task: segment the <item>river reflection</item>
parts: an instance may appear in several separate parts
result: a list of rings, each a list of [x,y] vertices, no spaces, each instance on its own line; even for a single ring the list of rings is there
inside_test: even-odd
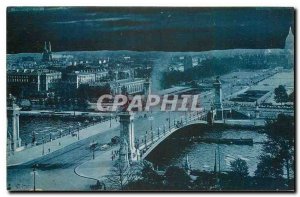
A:
[[[259,161],[259,157],[263,152],[263,145],[262,143],[267,141],[267,136],[259,131],[253,130],[237,130],[239,129],[213,130],[209,129],[203,132],[199,132],[199,134],[195,134],[199,128],[187,128],[180,132],[182,133],[186,133],[187,138],[191,138],[191,136],[198,136],[217,139],[239,139],[252,138],[255,144],[251,145],[233,145],[209,143],[191,142],[182,138],[185,134],[171,136],[168,140],[159,145],[146,159],[150,161],[155,165],[162,168],[172,165],[182,166],[187,154],[192,168],[193,169],[198,169],[204,171],[214,171],[215,155],[215,150],[217,154],[217,160],[220,156],[220,165],[221,171],[230,171],[230,162],[238,158],[245,160],[248,165],[250,175],[253,175]],[[191,129],[195,131],[190,132]],[[219,149],[220,154],[217,153]]]

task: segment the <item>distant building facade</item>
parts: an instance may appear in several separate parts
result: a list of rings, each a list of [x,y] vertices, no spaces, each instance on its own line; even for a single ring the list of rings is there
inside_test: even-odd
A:
[[[68,73],[66,79],[66,83],[68,83],[72,88],[77,89],[82,84],[90,84],[94,82],[95,82],[96,78],[94,73],[86,72],[74,71],[76,72]]]
[[[117,94],[122,94],[122,88],[124,91],[125,89],[128,94],[132,94],[143,93],[144,91],[144,89],[145,79],[141,79],[138,78],[134,79],[130,79],[118,80],[110,83],[111,90],[112,94],[116,95]]]
[[[7,76],[7,80],[8,92],[14,94],[14,95],[18,95],[22,94],[24,96],[32,95],[37,94],[41,92],[46,92],[51,90],[55,88],[55,84],[58,83],[61,78],[61,72],[45,69],[41,69],[37,70],[33,69],[23,69],[21,70],[18,69],[14,70],[9,70]]]

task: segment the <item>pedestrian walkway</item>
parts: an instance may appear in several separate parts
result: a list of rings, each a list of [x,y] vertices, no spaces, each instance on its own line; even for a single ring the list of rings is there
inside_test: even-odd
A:
[[[110,172],[112,168],[113,162],[114,161],[118,159],[118,154],[112,154],[116,151],[119,150],[119,146],[117,146],[112,149],[106,151],[102,151],[98,154],[94,160],[90,160],[86,162],[81,164],[74,169],[74,171],[77,175],[88,179],[92,179],[101,181],[105,181],[106,177],[106,176],[110,175]],[[154,147],[162,141],[168,136],[180,128],[181,127],[173,127],[172,126],[171,131],[166,132],[166,136],[162,131],[161,135],[153,137],[153,141],[149,139],[146,143],[147,143],[148,150],[145,146],[145,144],[142,144],[139,148],[140,151],[144,149],[147,151],[143,154],[142,159],[144,159],[147,154],[152,151]],[[206,123],[206,122],[198,119],[199,117],[195,115],[189,119],[186,120],[189,122],[182,126],[184,126],[195,123]],[[114,159],[111,155],[115,155]],[[200,113],[200,117],[203,116]]]
[[[61,150],[70,145],[79,142],[92,136],[115,128],[119,126],[119,122],[117,121],[104,121],[106,122],[99,123],[89,127],[82,129],[78,131],[74,132],[74,135],[67,135],[62,137],[40,145],[35,146],[25,149],[12,153],[9,154],[7,158],[7,165],[10,166],[18,165],[23,164],[28,162],[48,155],[56,151]]]
[[[117,153],[112,161],[112,152],[119,150],[119,146],[117,146],[113,148],[106,151],[101,151],[99,155],[97,156],[96,156],[94,160],[90,160],[86,162],[81,164],[74,169],[74,171],[78,176],[90,179],[94,179],[96,180],[103,181],[105,180],[105,176],[109,175],[113,164],[113,160],[117,160],[119,158]]]

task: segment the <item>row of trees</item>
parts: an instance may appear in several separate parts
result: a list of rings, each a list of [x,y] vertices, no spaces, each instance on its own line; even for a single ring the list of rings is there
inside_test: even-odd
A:
[[[284,65],[287,61],[286,56],[274,55],[259,54],[257,55],[239,55],[231,57],[217,58],[216,57],[207,59],[201,62],[198,66],[188,69],[183,72],[178,71],[164,72],[161,83],[161,87],[167,88],[173,85],[183,82],[188,82],[205,78],[217,75],[222,75],[232,71],[236,69],[264,69],[277,66]],[[281,64],[279,63],[284,62]]]
[[[279,85],[276,89],[275,87],[274,94],[274,98],[277,103],[281,103],[281,105],[286,102],[294,102],[294,92],[293,92],[289,95],[288,95],[286,90],[284,86],[283,85]]]
[[[108,183],[115,188],[123,190],[164,190],[162,191],[171,190],[196,190],[200,191],[219,190],[283,190],[294,189],[294,179],[295,159],[294,161],[295,142],[294,117],[284,115],[280,114],[276,120],[267,122],[266,127],[264,132],[268,135],[268,143],[264,143],[264,152],[261,157],[253,176],[249,176],[249,169],[246,161],[242,159],[236,159],[230,163],[230,167],[231,171],[227,172],[205,172],[198,170],[192,170],[189,174],[188,170],[175,166],[170,166],[163,172],[159,172],[154,169],[152,164],[146,161],[129,168],[128,166],[124,167],[117,161],[108,178]]]
[[[187,170],[177,166],[170,166],[162,173],[160,173],[154,169],[152,164],[146,161],[142,163],[136,164],[132,167],[125,166],[117,161],[111,171],[109,176],[107,176],[106,186],[110,189],[136,191],[173,191],[177,190],[181,191],[192,190],[199,191],[222,190],[257,190],[261,189],[265,190],[286,189],[283,183],[283,179],[279,178],[278,180],[268,177],[250,177],[247,162],[241,159],[236,159],[230,163],[231,171],[226,173],[212,172],[193,170],[190,175]]]
[[[285,115],[283,114],[279,114],[277,120],[269,121],[266,126],[265,130],[269,138],[269,142],[264,145],[264,154],[261,156],[260,161],[254,174],[259,177],[263,177],[278,178],[283,177],[284,174],[287,179],[287,184],[290,185],[290,181],[291,177],[294,173],[295,165],[294,155],[295,151],[295,132],[294,117]]]

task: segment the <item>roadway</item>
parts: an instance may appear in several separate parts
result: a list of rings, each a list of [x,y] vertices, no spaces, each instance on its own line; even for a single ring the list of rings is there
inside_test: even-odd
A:
[[[86,179],[78,176],[74,173],[74,168],[84,162],[92,158],[92,153],[89,148],[89,144],[94,141],[102,144],[110,142],[111,138],[119,135],[119,126],[114,129],[109,129],[105,132],[94,135],[92,139],[89,138],[70,145],[63,153],[53,153],[45,158],[41,158],[29,163],[12,167],[8,167],[8,183],[12,190],[29,190],[33,188],[33,184],[32,165],[35,163],[39,165],[38,170],[38,174],[36,180],[36,188],[44,190],[68,190],[72,191],[77,190],[89,190],[89,185],[95,184],[95,180]],[[142,138],[145,134],[145,130],[151,131],[151,124],[154,131],[160,126],[162,130],[162,125],[168,125],[169,113],[155,111],[147,113],[147,117],[144,116],[145,113],[136,114],[136,117],[134,121],[135,127],[135,138]],[[177,112],[175,113],[171,113],[171,120],[178,121],[186,114],[183,112]],[[96,151],[96,155],[104,154],[102,151]],[[148,119],[153,116],[153,121]]]
[[[109,129],[105,132],[94,135],[92,140],[89,138],[73,144],[68,147],[67,151],[59,154],[55,153],[52,153],[51,157],[41,158],[35,161],[36,164],[39,164],[38,173],[36,180],[36,188],[43,190],[65,190],[63,191],[89,190],[89,185],[95,184],[95,180],[86,179],[76,175],[73,170],[82,163],[91,159],[92,158],[92,154],[89,148],[89,144],[94,140],[100,144],[108,143],[112,137],[119,135],[119,127],[113,129]],[[134,121],[135,127],[135,137],[139,139],[143,138],[147,131],[153,130],[157,132],[159,126],[161,133],[164,126],[169,127],[169,113],[157,111],[152,112],[148,112],[145,117],[145,113],[137,113]],[[33,187],[32,163],[27,163],[27,164],[10,167],[8,169],[7,181],[11,190],[31,190]],[[201,106],[206,109],[209,108],[214,95],[212,91],[209,91],[201,94],[200,101]],[[174,118],[175,122],[185,118],[188,114],[184,112],[172,112],[170,118],[170,124],[174,124]],[[230,92],[233,86],[225,85],[223,91],[224,92]],[[235,86],[234,91],[242,89],[245,86]],[[96,151],[96,156],[103,154],[103,151]],[[100,165],[98,170],[101,170]]]

